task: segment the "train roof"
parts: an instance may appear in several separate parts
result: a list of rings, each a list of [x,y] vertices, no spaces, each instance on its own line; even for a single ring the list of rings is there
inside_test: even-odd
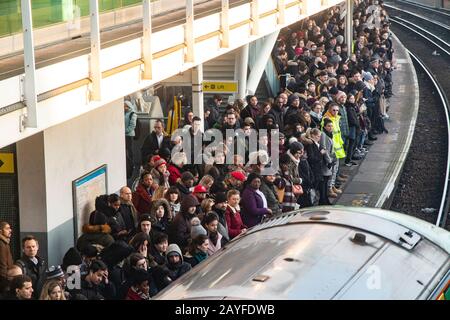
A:
[[[406,215],[385,210],[353,207],[331,206],[304,209],[287,213],[256,226],[243,235],[227,244],[223,249],[197,266],[157,295],[158,299],[426,299],[448,271],[450,266],[450,233],[421,220]]]

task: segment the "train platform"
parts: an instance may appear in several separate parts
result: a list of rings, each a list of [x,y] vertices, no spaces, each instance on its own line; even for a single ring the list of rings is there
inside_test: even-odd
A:
[[[377,139],[364,159],[360,161],[358,166],[347,167],[342,164],[340,168],[342,173],[349,175],[348,181],[340,187],[344,192],[336,199],[335,204],[342,205],[385,208],[389,208],[399,178],[408,153],[413,136],[419,105],[419,94],[418,83],[415,70],[407,51],[397,38],[393,37],[397,70],[393,73],[394,81],[394,96],[390,98],[389,120],[384,121],[389,133],[377,135]]]

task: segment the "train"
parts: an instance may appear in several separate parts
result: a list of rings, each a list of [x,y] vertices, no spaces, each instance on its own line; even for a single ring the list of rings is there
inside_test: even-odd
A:
[[[408,300],[419,299],[450,300],[450,232],[408,215],[387,210],[361,207],[323,206],[297,210],[271,218],[254,227],[226,244],[221,250],[198,265],[171,284],[153,298],[162,299],[227,300],[231,299],[286,300],[344,300],[348,299],[375,300]]]

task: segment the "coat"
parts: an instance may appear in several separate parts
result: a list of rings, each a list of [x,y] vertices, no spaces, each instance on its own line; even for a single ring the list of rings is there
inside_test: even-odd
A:
[[[110,246],[114,242],[114,238],[110,235],[111,229],[108,224],[101,225],[97,225],[85,224],[82,229],[83,234],[78,239],[76,245],[78,251],[82,251],[86,246],[96,244],[100,245],[104,248]]]
[[[226,223],[227,221],[228,233],[231,239],[232,239],[240,234],[242,230],[247,228],[243,222],[239,211],[234,209],[229,206],[227,206],[225,213]]]
[[[169,176],[169,183],[170,185],[174,185],[176,184],[178,179],[182,180],[181,179],[182,174],[181,174],[180,170],[177,166],[173,164],[169,164],[167,168],[168,171],[170,175]]]
[[[269,213],[268,209],[263,207],[263,200],[260,195],[256,192],[257,191],[248,185],[244,190],[242,194],[241,206],[242,220],[248,227],[252,227],[260,223],[265,215]]]
[[[322,132],[321,137],[320,143],[320,147],[326,150],[327,152],[324,156],[324,160],[322,164],[322,175],[325,176],[331,176],[332,174],[331,166],[330,166],[333,162],[337,161],[337,159],[333,151],[333,140],[329,137],[325,134],[327,133]]]
[[[15,262],[22,270],[23,274],[29,276],[32,280],[32,285],[34,290],[33,297],[37,299],[40,295],[41,290],[46,276],[46,262],[40,257],[36,256],[37,264],[34,264],[27,256],[23,255],[20,259]]]
[[[142,159],[142,163],[145,164],[148,162],[150,156],[152,156],[159,153],[160,149],[164,148],[171,149],[170,138],[171,137],[164,135],[161,145],[159,147],[156,134],[153,130],[145,139],[141,148]]]
[[[281,205],[278,200],[277,198],[277,194],[275,188],[273,184],[270,184],[263,179],[260,189],[261,191],[265,196],[267,201],[268,207],[272,210],[272,214],[275,215],[279,213],[281,213]]]
[[[148,213],[148,215],[151,211],[152,201],[152,197],[148,193],[144,186],[140,183],[133,194],[132,201],[137,211],[141,214]]]
[[[221,249],[222,243],[222,236],[218,231],[217,234],[217,240],[215,246],[211,240],[211,238],[209,239],[208,250],[208,256],[211,256],[219,250]]]
[[[0,279],[3,278],[7,278],[7,270],[13,266],[13,260],[10,248],[10,239],[7,238],[2,235],[0,235]]]

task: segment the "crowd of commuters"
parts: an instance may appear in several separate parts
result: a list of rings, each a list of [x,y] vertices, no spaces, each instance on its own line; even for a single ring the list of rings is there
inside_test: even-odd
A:
[[[389,132],[384,125],[392,92],[392,67],[393,50],[386,13],[381,9],[377,26],[369,18],[369,1],[354,1],[354,42],[350,53],[344,40],[344,22],[337,7],[305,20],[281,34],[272,53],[282,79],[282,90],[277,97],[260,103],[255,95],[248,96],[246,101],[238,100],[221,110],[222,99],[217,94],[205,110],[205,115],[195,115],[190,109],[179,126],[191,137],[189,152],[171,152],[182,143],[182,137],[172,138],[164,132],[164,121],[155,121],[153,132],[147,136],[141,148],[142,170],[138,179],[131,187],[123,186],[119,194],[99,195],[95,202],[95,207],[75,246],[67,251],[60,266],[48,266],[39,255],[39,241],[31,235],[22,240],[23,256],[14,263],[9,246],[12,230],[7,222],[0,223],[0,273],[2,298],[55,300],[76,299],[114,299],[147,300],[185,273],[213,255],[231,240],[267,218],[299,208],[318,205],[327,205],[342,192],[339,187],[348,177],[341,172],[341,166],[354,166],[365,156],[377,135]],[[224,134],[230,130],[242,129],[245,137],[241,141],[225,139],[206,151],[203,136],[210,129],[218,129]],[[133,139],[136,118],[131,101],[124,103],[128,158]],[[258,151],[251,151],[251,133],[279,129],[279,141],[273,141],[270,135],[257,135]],[[232,163],[225,162],[239,142],[245,154],[231,154]],[[203,153],[209,153],[214,161],[202,161]],[[278,145],[278,155],[271,152],[273,143]],[[279,167],[270,166],[274,158],[278,159]],[[204,121],[205,132],[201,130],[201,116]]]

